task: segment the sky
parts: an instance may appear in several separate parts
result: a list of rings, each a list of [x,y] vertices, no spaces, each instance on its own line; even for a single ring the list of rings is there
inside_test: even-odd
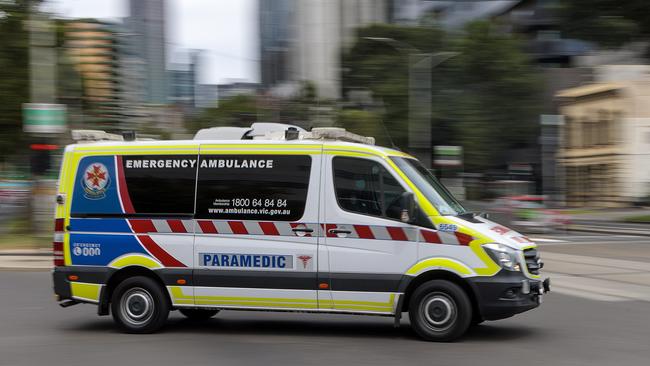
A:
[[[195,49],[206,50],[201,56],[201,65],[199,69],[199,82],[205,84],[223,83],[233,80],[259,81],[257,25],[257,0],[167,0],[166,5],[167,22],[166,27],[168,63],[186,59],[180,49]],[[128,0],[49,0],[46,4],[47,9],[67,18],[77,18],[86,17],[110,20],[118,20],[127,16],[129,12]]]

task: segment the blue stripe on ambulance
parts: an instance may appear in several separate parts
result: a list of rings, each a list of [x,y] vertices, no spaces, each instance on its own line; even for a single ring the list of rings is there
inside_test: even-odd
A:
[[[131,233],[132,231],[125,219],[105,218],[74,218],[70,220],[70,231],[75,232],[103,232],[126,233]]]
[[[136,253],[148,255],[135,236],[131,235],[90,234],[80,234],[70,233],[70,252],[73,265],[89,265],[106,266],[115,259],[125,254]]]

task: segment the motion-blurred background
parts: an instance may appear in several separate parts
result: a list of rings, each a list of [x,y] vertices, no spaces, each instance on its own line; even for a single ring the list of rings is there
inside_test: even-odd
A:
[[[54,192],[62,149],[71,142],[71,129],[98,129],[116,133],[136,130],[138,136],[161,139],[190,138],[200,128],[225,125],[247,126],[256,121],[289,123],[305,127],[337,126],[377,138],[378,144],[397,147],[418,157],[471,209],[493,212],[494,219],[526,231],[566,230],[599,222],[648,222],[650,217],[644,207],[650,204],[650,2],[639,0],[518,0],[484,1],[366,0],[240,0],[236,1],[126,0],[4,0],[0,2],[0,247],[48,247],[52,222]]]

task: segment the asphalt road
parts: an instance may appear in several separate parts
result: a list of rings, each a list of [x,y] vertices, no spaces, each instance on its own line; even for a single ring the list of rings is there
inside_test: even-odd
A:
[[[0,366],[25,365],[275,365],[480,365],[647,365],[650,358],[650,241],[646,238],[573,235],[542,237],[541,250],[557,291],[549,293],[540,308],[502,321],[488,322],[474,328],[459,342],[446,344],[421,342],[408,327],[408,320],[403,319],[401,328],[395,329],[391,318],[339,315],[326,315],[224,311],[207,323],[193,323],[174,311],[164,332],[152,335],[124,335],[115,330],[110,317],[98,317],[92,305],[80,305],[65,309],[58,307],[53,300],[49,272],[15,271],[0,271]]]

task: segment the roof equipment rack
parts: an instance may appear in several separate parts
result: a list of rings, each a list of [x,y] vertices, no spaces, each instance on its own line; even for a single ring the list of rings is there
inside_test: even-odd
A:
[[[277,123],[263,123],[260,122],[252,124],[249,128],[235,127],[217,127],[198,130],[193,140],[244,140],[248,139],[263,140],[283,140],[287,141],[302,140],[327,140],[342,141],[374,145],[376,140],[372,137],[362,136],[345,130],[344,128],[328,127],[313,128],[311,131],[307,131],[297,126]]]
[[[71,132],[73,140],[78,143],[90,142],[105,141],[124,141],[123,136],[115,134],[108,133],[104,131],[100,130],[72,130]]]
[[[359,143],[370,145],[374,145],[375,141],[374,137],[362,136],[348,131],[343,128],[331,127],[324,127],[320,128],[314,128],[303,136],[303,139],[332,140]]]

